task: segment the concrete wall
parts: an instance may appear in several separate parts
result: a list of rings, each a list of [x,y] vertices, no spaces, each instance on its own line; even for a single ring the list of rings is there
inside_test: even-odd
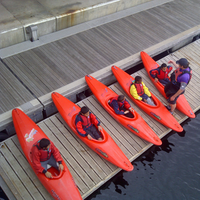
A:
[[[67,12],[56,16],[57,27],[57,30],[59,30],[72,26],[88,21],[117,12],[134,6],[153,0],[110,0],[110,1],[97,4],[98,5],[95,5],[80,9],[72,9],[68,11]]]
[[[86,0],[79,0],[78,2],[74,2],[74,0],[55,0],[57,1],[49,0],[1,0],[0,5],[0,48],[7,47],[30,39],[31,35],[26,31],[28,26],[33,25],[38,25],[38,37],[57,31],[97,18],[104,16],[138,5],[154,0]]]

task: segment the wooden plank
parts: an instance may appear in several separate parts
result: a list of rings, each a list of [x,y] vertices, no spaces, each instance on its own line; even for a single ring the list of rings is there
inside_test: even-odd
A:
[[[45,191],[43,190],[40,191],[40,188],[43,188],[42,184],[40,182],[37,177],[32,170],[29,165],[29,164],[22,154],[20,152],[11,139],[5,141],[5,144],[10,152],[12,152],[13,157],[17,160],[20,165],[22,172],[23,173],[27,175],[27,176],[23,181],[26,185],[26,187],[29,183],[30,182],[26,182],[27,177],[29,177],[32,183],[30,186],[31,188],[31,193],[34,199],[44,199],[42,195],[40,194]]]
[[[19,59],[17,59],[13,56],[5,59],[4,60],[4,61],[13,71],[19,78],[20,76],[21,81],[29,87],[29,88],[35,95],[40,96],[44,94],[45,92],[46,91],[42,88],[40,88],[39,80],[33,77],[32,74],[29,74],[26,68],[26,64],[25,66]],[[28,81],[32,82],[32,85],[30,86],[26,83],[30,82]]]
[[[11,151],[12,151],[14,155],[17,159],[22,165],[22,167],[26,172],[35,186],[40,192],[44,198],[45,199],[53,199],[52,197],[39,180],[30,166],[25,157],[22,149],[18,139],[16,135],[15,136],[10,139],[11,140],[6,140],[6,143],[10,150]],[[14,145],[10,142],[13,141],[15,145]]]
[[[54,73],[58,74],[59,75],[59,79],[63,82],[63,86],[64,85],[71,82],[71,81],[75,80],[77,76],[72,73],[71,72],[70,67],[68,73],[66,73],[66,67],[67,65],[71,66],[71,61],[69,60],[66,64],[66,61],[63,57],[63,63],[65,60],[65,64],[61,63],[60,58],[61,57],[56,57],[55,53],[51,51],[53,50],[49,44],[48,43],[49,48],[46,47],[46,45],[41,47],[42,48],[36,48],[32,50],[35,54],[43,60],[50,68],[54,69]],[[58,53],[60,53],[59,51]]]
[[[8,68],[3,65],[0,64],[1,69],[0,74],[1,72],[2,77],[4,77],[7,82],[11,87],[12,90],[10,92],[10,88],[9,91],[13,96],[13,93],[16,99],[19,98],[23,100],[23,102],[26,102],[32,100],[33,98],[32,94],[28,91],[16,77],[10,72]]]
[[[61,44],[60,46],[61,41],[57,41],[59,42],[55,42],[52,44],[48,44],[48,48],[43,47],[41,50],[47,55],[49,60],[51,61],[49,65],[53,70],[54,68],[52,65],[53,62],[55,66],[56,64],[56,71],[55,71],[58,76],[62,77],[62,80],[66,83],[64,84],[69,83],[82,77],[82,73],[81,70],[77,71],[75,69],[77,68],[78,60],[76,60],[72,59],[68,53],[65,53],[65,51],[66,45],[65,48],[61,49]],[[65,78],[68,77],[68,79]],[[59,71],[57,70],[60,69]]]
[[[8,198],[9,198],[13,196],[15,196],[11,199],[15,200],[15,199],[19,200],[23,200],[22,199],[19,192],[17,190],[15,186],[9,178],[7,174],[5,173],[3,169],[3,165],[0,165],[0,175],[3,179],[12,193],[13,194],[9,194],[10,192],[9,193],[5,190],[4,193],[5,191]],[[4,159],[4,158],[0,152],[0,158],[1,164],[2,162],[1,160]],[[2,186],[1,186],[3,190],[5,189]]]
[[[53,89],[61,87],[62,85],[59,80],[59,77],[57,80],[56,75],[53,70],[49,68],[49,66],[44,63],[40,58],[33,54],[33,51],[31,54],[31,51],[26,51],[28,52],[23,52],[23,54],[19,54],[15,55],[15,57],[23,61],[23,62],[26,67],[26,73],[31,74],[31,75],[33,78],[33,79],[30,83],[29,81],[25,84],[30,85],[32,82],[36,84],[42,85],[45,90],[46,93],[52,91]]]
[[[28,101],[32,100],[34,98],[31,94],[21,83],[7,68],[4,64],[0,62],[0,69],[1,67],[0,76],[1,87],[0,89],[1,95],[2,93],[0,100],[1,104],[0,113],[2,113],[8,111],[13,108],[25,103]]]
[[[4,193],[5,195],[6,193],[6,197],[9,199],[16,200],[15,196],[14,196],[9,188],[3,179],[1,175],[1,170],[0,172],[0,186]]]
[[[26,174],[21,169],[21,168],[15,159],[9,151],[5,145],[4,145],[2,146],[1,147],[1,165],[4,171],[7,175],[12,183],[13,184],[20,195],[22,199],[33,199],[33,198],[29,192],[31,192],[30,189],[31,189],[30,187],[28,192],[28,188],[25,187],[29,185],[31,185],[30,179],[28,182],[27,180],[30,178],[27,178]],[[27,182],[23,182],[25,179],[26,181]],[[16,198],[18,197],[17,195]]]
[[[59,46],[62,46],[64,56],[65,58],[67,54],[68,55],[68,59],[72,62],[74,67],[70,70],[74,70],[74,74],[78,74],[76,73],[78,70],[79,77],[81,77],[85,74],[91,73],[94,71],[98,70],[98,68],[96,66],[95,62],[91,56],[90,58],[91,51],[86,50],[86,52],[82,51],[84,50],[79,48],[82,43],[84,43],[79,37],[75,37],[80,40],[79,41],[78,43],[76,39],[74,39],[74,36],[70,38],[71,39],[66,38],[59,42]],[[65,46],[70,46],[70,48],[65,48]],[[105,63],[103,63],[103,66],[105,66]],[[55,45],[57,45],[56,42]],[[79,67],[77,66],[80,65]]]

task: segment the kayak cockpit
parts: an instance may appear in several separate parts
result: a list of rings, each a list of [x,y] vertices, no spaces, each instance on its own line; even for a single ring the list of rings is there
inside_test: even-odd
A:
[[[107,106],[113,114],[117,115],[112,107],[110,104],[110,99],[113,99],[111,98],[108,100],[106,102]],[[124,115],[118,115],[119,116],[125,119],[132,120],[136,117],[134,112],[131,112],[133,116],[134,117],[128,117]]]
[[[150,96],[152,97],[151,100],[154,104],[155,105],[151,105],[143,101],[141,101],[137,100],[137,101],[147,107],[149,107],[153,109],[154,108],[156,108],[160,106],[160,104],[156,97],[154,95]]]
[[[52,174],[52,178],[50,179],[57,179],[61,178],[62,174],[63,176],[64,170],[62,171],[60,171],[53,167],[49,165],[47,165],[47,171],[51,173]]]
[[[105,133],[104,134],[104,130],[99,132],[101,136],[102,140],[101,141],[94,139],[89,140],[91,141],[101,143],[106,141],[107,139],[107,137]],[[71,121],[72,119],[72,124],[73,124],[75,131],[76,129],[75,122],[76,116],[78,114],[75,114],[74,116],[73,114]],[[80,137],[82,137],[81,135]]]

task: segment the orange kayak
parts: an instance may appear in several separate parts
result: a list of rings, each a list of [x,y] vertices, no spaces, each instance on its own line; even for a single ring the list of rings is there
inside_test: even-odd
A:
[[[58,172],[55,168],[51,167],[52,168],[48,169],[52,174],[53,178],[50,179],[46,177],[43,173],[37,173],[33,167],[32,164],[31,156],[31,152],[33,145],[34,144],[38,141],[43,138],[48,138],[40,128],[22,111],[21,110],[16,108],[17,109],[13,109],[12,114],[13,121],[14,125],[20,144],[25,155],[30,165],[41,182],[48,191],[52,196],[56,200],[60,199],[65,200],[81,200],[82,198],[74,181],[72,176],[69,171],[64,161],[62,163],[64,167],[64,169],[62,172]]]
[[[156,145],[160,145],[163,143],[162,142],[156,134],[136,111],[133,112],[134,118],[129,118],[123,115],[118,115],[114,112],[113,108],[111,108],[109,104],[109,100],[119,95],[106,86],[88,74],[87,76],[85,76],[86,81],[91,90],[97,99],[108,113],[117,121],[130,131],[145,140]]]
[[[183,129],[176,119],[170,113],[166,108],[159,100],[158,98],[151,93],[152,98],[156,106],[152,106],[142,101],[136,100],[130,93],[130,88],[132,81],[133,83],[134,78],[130,75],[118,67],[116,66],[112,66],[112,71],[116,78],[119,83],[123,89],[128,95],[136,105],[137,105],[148,114],[148,115],[162,124],[176,131],[181,132],[183,131]]]
[[[90,140],[86,137],[83,137],[78,134],[76,130],[75,124],[75,120],[76,116],[80,111],[80,107],[75,104],[60,94],[53,91],[52,96],[53,101],[62,117],[74,133],[88,146],[99,155],[108,161],[121,168],[127,171],[131,171],[133,170],[133,166],[131,163],[122,151],[117,145],[108,133],[103,129],[101,133],[103,139],[104,140],[100,141],[94,139]]]
[[[157,84],[151,76],[150,73],[151,70],[156,68],[159,67],[158,63],[155,62],[147,53],[142,51],[140,54],[145,68],[151,80],[156,87],[163,96],[167,99],[167,98],[164,91],[164,87],[158,80]],[[176,108],[180,111],[187,116],[191,118],[195,118],[195,114],[192,109],[191,107],[187,101],[184,95],[180,95],[178,99],[177,98],[177,103]]]

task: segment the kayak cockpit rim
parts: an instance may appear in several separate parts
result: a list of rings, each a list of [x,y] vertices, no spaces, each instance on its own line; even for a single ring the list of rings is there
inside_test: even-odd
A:
[[[106,104],[108,108],[113,114],[117,115],[115,112],[113,108],[110,106],[110,99],[114,98],[112,96],[111,98],[107,100],[106,98]],[[119,116],[123,118],[128,120],[132,120],[136,118],[136,116],[134,112],[130,111],[133,115],[133,118],[130,118],[123,115],[118,115]]]
[[[102,143],[106,142],[108,138],[104,132],[104,128],[102,132],[101,130],[100,132],[102,139],[101,141],[94,139],[89,140],[88,138],[88,141],[90,141],[98,143]],[[76,119],[77,114],[74,114],[71,119],[72,121],[71,125],[72,123],[74,128],[76,131],[75,121],[75,117]],[[97,125],[96,128],[97,130]]]

